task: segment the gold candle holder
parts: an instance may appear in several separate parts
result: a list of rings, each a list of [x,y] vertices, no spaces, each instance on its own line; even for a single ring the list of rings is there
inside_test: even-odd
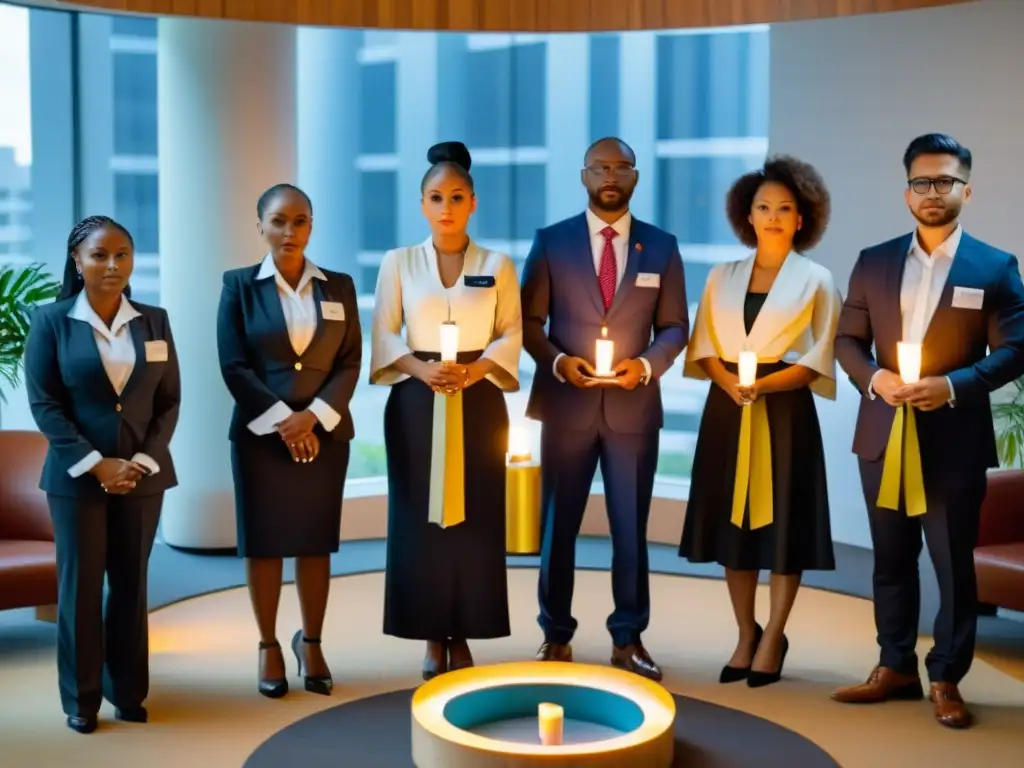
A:
[[[506,466],[506,553],[514,555],[536,555],[540,553],[541,499],[541,465],[533,459],[522,430],[513,427],[510,434]]]

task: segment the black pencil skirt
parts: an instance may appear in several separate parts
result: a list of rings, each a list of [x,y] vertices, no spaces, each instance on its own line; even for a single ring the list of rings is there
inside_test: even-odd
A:
[[[235,494],[238,553],[241,557],[268,558],[326,556],[338,551],[339,547],[343,493],[350,452],[350,442],[320,435],[320,454],[310,463],[295,462],[280,436],[275,433],[231,442],[231,455]]]

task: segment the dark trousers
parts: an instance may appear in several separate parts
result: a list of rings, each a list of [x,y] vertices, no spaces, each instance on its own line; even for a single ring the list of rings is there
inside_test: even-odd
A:
[[[940,596],[940,607],[934,623],[934,646],[926,656],[925,664],[930,681],[957,684],[967,673],[973,661],[977,621],[977,587],[973,553],[978,537],[980,510],[986,491],[986,474],[983,468],[973,469],[948,468],[942,472],[925,472],[927,512],[919,517],[907,517],[904,510],[895,511],[876,507],[883,463],[860,460],[860,472],[868,509],[874,556],[873,582],[875,618],[880,648],[880,664],[906,674],[918,674],[918,660],[915,652],[920,614],[919,558],[922,548],[922,530],[937,577]]]
[[[142,705],[149,689],[147,580],[148,563],[159,520],[163,494],[142,497],[112,496],[99,502],[47,495],[55,533],[58,585],[58,679],[63,710],[67,715],[88,716],[97,714],[103,697],[120,709]],[[109,583],[105,611],[103,603],[104,575]]]
[[[640,434],[614,433],[602,420],[596,426],[581,430],[566,429],[561,425],[543,424],[541,441],[543,472],[542,508],[543,512],[541,562],[538,593],[540,609],[538,620],[548,642],[570,643],[578,623],[572,616],[575,566],[575,547],[597,466],[600,460],[613,549],[612,580],[614,610],[606,621],[614,644],[620,647],[639,641],[649,622],[650,604],[647,528],[658,454],[659,432],[655,430]]]

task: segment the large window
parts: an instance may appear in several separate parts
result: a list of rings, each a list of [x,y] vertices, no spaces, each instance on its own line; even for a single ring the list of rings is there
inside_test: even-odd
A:
[[[32,150],[28,13],[25,9],[0,4],[0,266],[28,264],[32,257],[32,219],[31,172]]]
[[[515,35],[337,30],[336,81],[352,96],[332,119],[338,120],[336,152],[351,160],[351,173],[330,182],[355,186],[358,210],[333,211],[315,199],[318,219],[353,220],[351,245],[331,251],[329,267],[352,273],[359,288],[368,367],[370,315],[379,260],[388,249],[422,240],[428,231],[419,211],[419,185],[428,145],[440,140],[462,140],[471,148],[479,207],[471,226],[475,239],[505,251],[521,263],[538,228],[583,209],[585,201],[578,174],[586,144],[601,136],[621,134],[641,156],[641,186],[633,214],[675,233],[681,245],[692,313],[713,264],[742,255],[725,218],[722,199],[734,178],[762,161],[767,148],[769,82],[767,29],[761,27],[706,31],[606,33],[590,35]],[[157,23],[147,19],[24,9],[0,4],[0,263],[27,262],[39,251],[56,270],[63,261],[63,238],[77,216],[107,212],[124,222],[135,235],[138,255],[132,291],[144,301],[159,303],[159,230],[157,106]],[[707,384],[683,379],[678,363],[662,380],[667,423],[661,439],[659,479],[686,481]],[[384,474],[382,423],[387,389],[369,386],[367,369],[355,394],[356,435],[350,478]],[[522,391],[507,398],[513,419],[522,420],[535,366],[524,352],[521,367]],[[304,71],[301,56],[298,77],[329,83],[322,72]],[[300,159],[320,150],[299,145]]]

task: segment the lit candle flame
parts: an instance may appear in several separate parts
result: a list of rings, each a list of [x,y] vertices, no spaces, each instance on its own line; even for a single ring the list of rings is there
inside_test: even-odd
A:
[[[510,427],[509,434],[508,447],[509,463],[524,463],[532,461],[532,457],[528,435],[526,429],[523,425],[515,424]]]

